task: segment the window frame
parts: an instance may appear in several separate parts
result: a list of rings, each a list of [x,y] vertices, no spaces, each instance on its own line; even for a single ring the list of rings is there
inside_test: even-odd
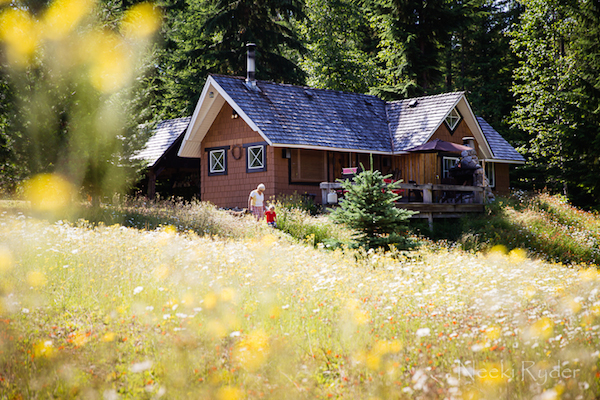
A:
[[[228,175],[228,166],[227,153],[231,146],[221,146],[219,147],[213,147],[204,149],[208,155],[208,176]],[[217,153],[223,153],[222,162],[222,170],[213,170],[213,154]]]
[[[462,115],[459,110],[455,107],[454,107],[444,120],[444,122],[450,131],[451,135],[452,135],[462,120],[463,119]],[[452,127],[448,121],[448,120],[455,111],[457,118],[455,123]]]
[[[495,188],[496,184],[495,179],[495,162],[485,161],[484,164],[484,169],[485,175],[488,180],[489,184],[489,187],[494,188]],[[487,173],[490,172],[490,174]]]
[[[460,161],[460,157],[447,156],[443,156],[442,159],[442,178],[450,178],[450,176],[449,172],[452,167],[457,165]],[[451,161],[449,160],[454,160],[455,162],[453,166],[447,167],[446,160]]]
[[[290,158],[288,161],[289,185],[319,186],[320,183],[327,180],[327,168],[329,168],[327,152],[328,151],[301,148],[292,148]],[[299,176],[295,178],[294,174],[301,172],[302,168],[303,160],[302,154],[307,154],[307,152],[313,152],[322,153],[323,170],[320,178],[313,179]],[[294,169],[294,162],[296,166]]]
[[[267,164],[266,149],[267,143],[263,142],[252,143],[244,144],[245,151],[246,155],[246,172],[249,173],[259,172],[263,172],[267,170]],[[260,167],[253,167],[250,165],[251,161],[254,161],[258,158],[254,157],[253,159],[252,149],[256,149],[260,147],[262,154],[262,162]]]

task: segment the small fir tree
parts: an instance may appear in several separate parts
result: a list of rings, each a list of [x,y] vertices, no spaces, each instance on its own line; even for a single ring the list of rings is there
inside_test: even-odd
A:
[[[334,222],[346,224],[350,228],[356,231],[353,237],[357,245],[368,249],[382,247],[395,246],[399,249],[406,249],[410,247],[410,242],[406,236],[407,221],[415,212],[395,207],[395,202],[399,200],[401,196],[391,191],[396,188],[397,183],[387,183],[383,180],[391,176],[384,176],[378,171],[371,168],[356,175],[353,180],[340,181],[345,192],[345,198],[340,202],[340,206],[334,210],[331,215]]]

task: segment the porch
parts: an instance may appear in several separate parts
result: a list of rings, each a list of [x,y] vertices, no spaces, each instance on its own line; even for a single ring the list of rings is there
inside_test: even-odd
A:
[[[419,211],[412,218],[428,219],[430,226],[432,226],[434,218],[458,218],[470,213],[482,213],[484,209],[484,188],[477,186],[438,184],[426,184],[403,183],[395,185],[401,196],[400,200],[396,203],[397,207],[413,211]],[[324,204],[337,204],[337,202],[328,202],[343,191],[341,183],[337,182],[321,182],[320,187]],[[336,196],[327,196],[333,192]]]

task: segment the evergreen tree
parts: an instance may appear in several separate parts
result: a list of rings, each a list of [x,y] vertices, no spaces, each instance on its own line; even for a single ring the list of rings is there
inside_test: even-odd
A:
[[[379,33],[381,50],[378,57],[385,63],[385,85],[374,89],[373,93],[389,98],[402,97],[435,93],[443,90],[443,69],[445,49],[449,46],[452,34],[463,21],[463,2],[456,2],[447,0],[413,1],[377,0],[361,2],[370,15],[373,25],[377,27]]]
[[[213,63],[211,71],[219,73],[244,76],[246,72],[246,44],[254,42],[257,46],[256,55],[257,59],[255,76],[259,79],[298,84],[303,83],[305,79],[304,73],[290,58],[286,57],[286,52],[291,50],[301,52],[306,50],[303,42],[293,29],[290,22],[292,18],[301,19],[305,18],[303,1],[299,0],[211,0],[210,4],[212,14],[202,27],[203,32],[211,38],[211,44],[207,51],[206,55]]]
[[[475,0],[465,7],[465,23],[458,28],[452,39],[452,45],[446,55],[448,59],[444,70],[446,78],[445,82],[447,91],[459,90],[468,92],[469,102],[476,114],[483,117],[505,137],[510,136],[504,120],[510,113],[514,104],[513,96],[510,90],[512,83],[512,75],[517,66],[517,59],[510,49],[510,38],[505,34],[515,24],[522,9],[519,3],[512,0],[499,1],[495,0]]]
[[[18,28],[12,31],[32,39],[30,46],[24,47],[25,40],[15,40],[10,37],[2,43],[4,67],[8,85],[11,104],[6,123],[6,136],[14,157],[21,164],[20,169],[30,175],[49,173],[61,174],[77,187],[81,187],[97,201],[101,195],[110,195],[127,188],[134,178],[140,163],[131,159],[132,153],[143,146],[148,134],[137,129],[138,124],[146,121],[148,117],[142,110],[151,111],[145,91],[131,84],[147,79],[142,74],[149,65],[139,62],[151,41],[151,27],[157,28],[161,21],[157,10],[146,4],[124,10],[104,10],[105,2],[70,14],[59,2],[51,2],[48,7],[37,10],[41,18],[35,18],[24,4],[9,4],[9,11],[0,14],[0,27]],[[50,24],[57,29],[41,29],[41,23]],[[6,20],[15,21],[15,25],[6,24]]]
[[[600,142],[600,4],[598,0],[578,2],[579,8],[576,14],[577,25],[574,36],[573,50],[576,54],[576,59],[574,72],[577,78],[572,103],[576,104],[578,120],[576,131],[567,143],[567,151],[578,155],[568,160],[566,177],[571,183],[570,197],[575,204],[598,207],[600,203]]]
[[[410,248],[410,243],[405,234],[408,220],[415,212],[395,207],[395,202],[401,197],[391,191],[395,188],[393,184],[386,184],[384,180],[391,176],[384,176],[378,171],[371,168],[356,175],[352,181],[348,180],[342,181],[342,186],[346,192],[344,198],[340,203],[340,207],[336,208],[330,215],[335,222],[345,224],[356,232],[354,239],[359,246],[369,248],[387,247],[392,245],[402,249]]]
[[[511,116],[510,124],[526,133],[528,141],[524,149],[530,161],[529,181],[523,184],[537,185],[538,190],[545,187],[555,190],[560,190],[567,194],[568,190],[567,168],[570,158],[576,155],[567,151],[566,146],[569,138],[576,134],[577,126],[577,106],[573,101],[572,93],[574,81],[571,72],[575,65],[574,53],[570,49],[574,27],[573,10],[561,0],[544,1],[540,0],[528,0],[523,2],[525,6],[518,29],[512,33],[513,39],[511,44],[520,61],[519,66],[515,71],[515,81],[512,90],[516,97],[517,103]]]
[[[300,32],[307,42],[308,51],[302,59],[301,64],[308,77],[308,86],[362,93],[368,92],[370,87],[376,86],[380,68],[376,65],[377,43],[376,36],[369,25],[368,19],[359,5],[353,0],[306,0],[307,19],[297,22]]]

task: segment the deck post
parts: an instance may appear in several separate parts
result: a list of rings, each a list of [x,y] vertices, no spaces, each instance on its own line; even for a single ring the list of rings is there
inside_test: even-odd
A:
[[[483,204],[483,188],[480,189],[482,190],[478,190],[474,192],[474,202],[477,204]]]
[[[324,186],[322,182],[321,184],[321,194],[322,204],[324,205],[328,204],[327,199],[327,195],[329,191],[329,189],[324,188]]]
[[[427,185],[423,185],[423,203],[431,204],[433,201],[432,188],[432,184],[425,184]]]
[[[155,172],[151,169],[149,169],[148,172],[148,184],[147,193],[148,197],[150,200],[154,200],[156,193],[156,176]]]

